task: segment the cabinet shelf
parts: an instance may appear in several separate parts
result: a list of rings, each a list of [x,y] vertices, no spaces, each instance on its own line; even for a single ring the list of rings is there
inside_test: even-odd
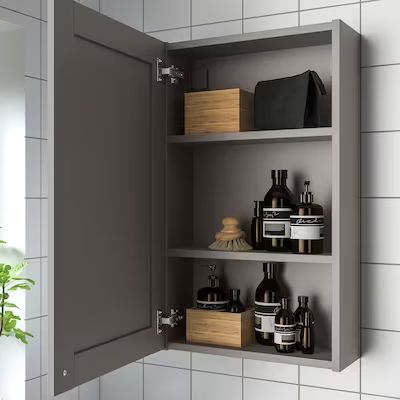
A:
[[[168,252],[169,257],[181,258],[227,260],[247,261],[264,262],[298,263],[331,264],[333,260],[333,256],[328,254],[314,255],[309,255],[285,253],[276,253],[264,251],[250,251],[244,252],[222,251],[217,251],[199,248],[181,247],[183,248],[171,248]]]
[[[256,343],[241,349],[209,345],[192,344],[182,340],[175,340],[168,343],[168,348],[170,349],[203,353],[225,356],[235,357],[280,363],[292,364],[306,366],[332,369],[332,355],[330,350],[326,349],[317,349],[313,355],[306,355],[300,352],[285,354],[278,353],[273,347],[260,345]]]
[[[324,128],[293,129],[277,130],[251,131],[244,132],[222,133],[216,133],[189,135],[172,135],[168,136],[168,143],[173,144],[184,144],[188,145],[205,144],[230,144],[239,143],[248,144],[252,143],[283,142],[294,142],[317,141],[330,141],[332,138],[334,130],[330,127]]]

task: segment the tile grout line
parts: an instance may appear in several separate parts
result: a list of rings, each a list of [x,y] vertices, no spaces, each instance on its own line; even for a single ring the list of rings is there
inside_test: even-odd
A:
[[[300,400],[300,367],[298,364],[298,400]],[[300,0],[299,1],[300,3]]]

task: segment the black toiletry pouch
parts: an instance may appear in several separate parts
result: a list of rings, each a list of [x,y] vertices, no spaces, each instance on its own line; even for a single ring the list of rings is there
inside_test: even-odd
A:
[[[258,82],[255,88],[254,103],[254,125],[257,130],[292,129],[320,127],[320,109],[319,104],[321,95],[325,95],[326,91],[324,85],[319,76],[315,71],[309,70],[299,75],[278,79]]]

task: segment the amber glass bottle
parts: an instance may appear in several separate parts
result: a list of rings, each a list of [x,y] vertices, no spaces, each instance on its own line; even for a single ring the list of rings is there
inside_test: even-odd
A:
[[[304,254],[319,254],[323,252],[324,236],[324,222],[323,209],[321,205],[313,203],[313,194],[309,190],[310,181],[305,181],[305,191],[300,196],[300,204],[294,209],[294,215],[291,215],[291,239],[293,252]]]
[[[274,331],[275,317],[280,307],[281,291],[278,283],[276,279],[276,275],[275,264],[271,263],[263,263],[264,278],[256,290],[255,299],[255,338],[259,344],[274,346]]]
[[[289,308],[289,298],[281,298],[281,308],[275,319],[275,333],[274,337],[275,347],[278,352],[283,353],[290,353],[295,350],[296,336],[296,326],[294,314],[292,312]]]
[[[292,193],[286,185],[287,175],[287,170],[272,170],[271,173],[273,184],[272,186],[265,196],[264,200],[263,217],[263,238],[264,236],[265,249],[269,251],[280,252],[291,251],[290,232],[290,216],[292,212],[294,202]]]

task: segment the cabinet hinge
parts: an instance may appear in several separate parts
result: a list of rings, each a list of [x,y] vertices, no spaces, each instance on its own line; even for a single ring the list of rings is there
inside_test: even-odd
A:
[[[162,82],[164,77],[168,77],[171,84],[177,84],[179,80],[184,78],[184,72],[180,71],[178,67],[172,65],[168,67],[163,67],[162,65],[163,61],[159,58],[157,58],[157,80],[158,82]]]
[[[170,314],[171,315],[165,315],[162,310],[157,310],[157,334],[159,335],[163,333],[163,328],[164,326],[175,327],[177,326],[179,322],[183,320],[184,318],[179,312],[179,310],[175,309],[171,309]]]

